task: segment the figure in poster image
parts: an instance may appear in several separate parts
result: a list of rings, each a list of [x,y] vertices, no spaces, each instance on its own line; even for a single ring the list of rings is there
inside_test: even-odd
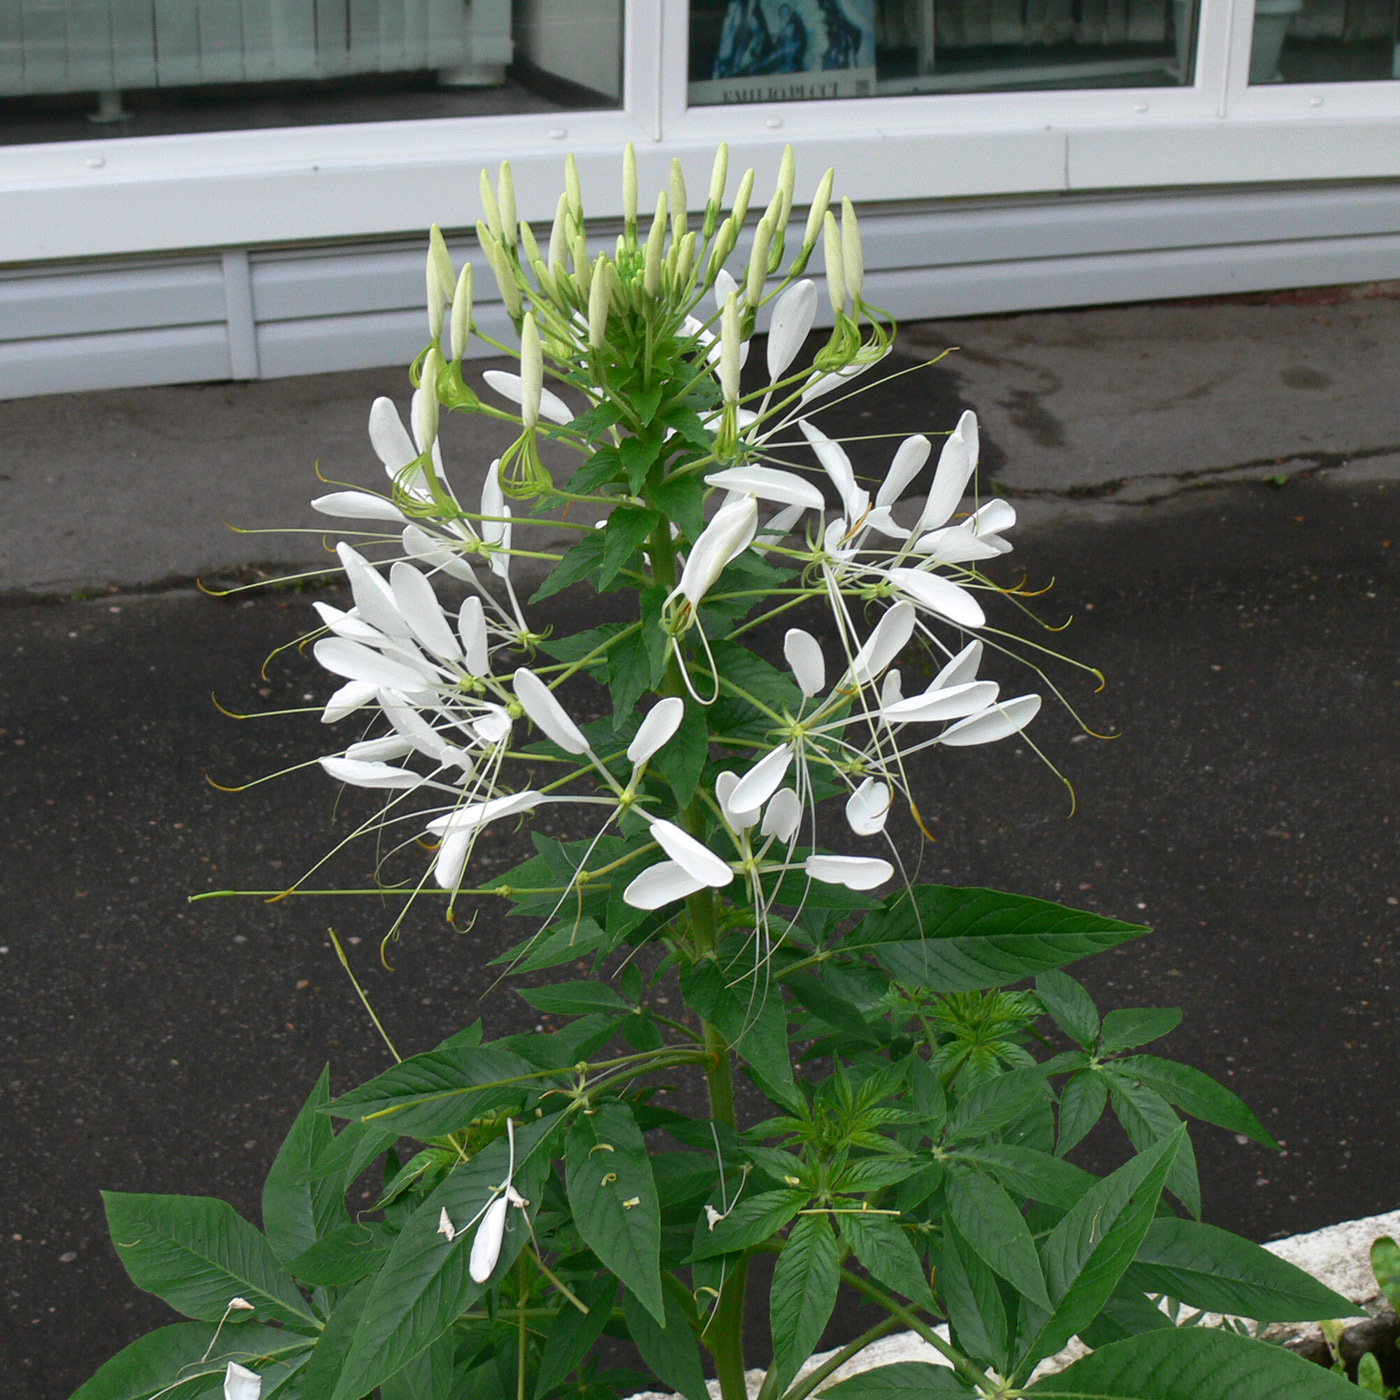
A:
[[[714,78],[746,76],[768,71],[774,48],[773,40],[762,6],[762,0],[730,0],[724,19],[713,71]]]
[[[842,9],[841,0],[817,0],[827,37],[827,47],[822,56],[822,66],[824,70],[844,69],[856,67],[862,36],[860,26],[852,22]]]

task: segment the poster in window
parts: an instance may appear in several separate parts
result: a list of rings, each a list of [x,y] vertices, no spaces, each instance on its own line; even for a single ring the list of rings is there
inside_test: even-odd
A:
[[[803,100],[867,96],[875,92],[875,0],[691,0],[689,83],[689,101],[693,105]]]

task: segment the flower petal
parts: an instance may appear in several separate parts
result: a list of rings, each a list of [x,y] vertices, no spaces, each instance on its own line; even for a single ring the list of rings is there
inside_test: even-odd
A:
[[[784,655],[803,694],[809,698],[818,694],[825,688],[825,662],[823,652],[816,638],[803,629],[793,628],[786,632],[784,640]]]
[[[463,645],[467,669],[473,676],[482,677],[490,674],[488,638],[483,605],[480,598],[470,594],[462,603],[458,617],[458,631]]]
[[[809,877],[824,883],[837,884],[859,891],[875,888],[893,876],[894,868],[889,862],[876,858],[815,854],[805,859],[804,868]]]
[[[986,617],[981,607],[967,590],[945,578],[922,570],[898,568],[889,570],[887,576],[906,596],[922,607],[958,625],[966,627],[980,627],[985,625]]]
[[[1014,698],[996,705],[951,725],[939,738],[938,743],[954,747],[967,746],[998,741],[1020,731],[1034,718],[1042,703],[1039,695],[1032,694]]]
[[[661,700],[647,713],[626,752],[630,762],[636,767],[647,761],[674,736],[684,717],[685,709],[684,703],[679,697],[668,697]]]
[[[729,797],[730,805],[737,811],[758,810],[776,791],[785,777],[792,760],[792,746],[785,742],[767,754],[742,777]]]
[[[693,837],[668,821],[657,819],[650,823],[650,833],[669,857],[693,878],[712,888],[722,888],[732,881],[734,872],[728,864]]]
[[[224,1400],[259,1400],[262,1392],[262,1378],[256,1373],[236,1362],[230,1361],[226,1369],[223,1390]]]
[[[415,750],[412,741],[400,733],[396,732],[382,738],[352,743],[347,749],[345,755],[346,759],[368,762],[380,762],[405,756]]]
[[[513,683],[516,696],[528,717],[548,738],[569,753],[582,754],[589,751],[589,742],[575,724],[543,681],[527,668],[519,668],[514,674]]]
[[[865,836],[877,834],[884,828],[892,803],[892,791],[889,784],[869,776],[855,790],[846,801],[845,812],[848,823],[855,834]]]
[[[477,1227],[469,1257],[469,1275],[476,1284],[483,1284],[488,1280],[499,1258],[503,1239],[506,1215],[509,1204],[506,1194],[502,1193],[491,1202]]]
[[[977,467],[979,448],[977,420],[974,413],[966,410],[943,446],[933,482],[914,533],[918,534],[943,525],[952,515],[963,495],[967,484]]]
[[[933,563],[954,564],[970,562],[996,557],[1011,548],[994,535],[984,539],[978,537],[968,520],[957,525],[939,529],[920,535],[912,546],[913,552],[927,556]]]
[[[327,670],[353,681],[364,682],[376,687],[398,690],[410,693],[421,690],[432,682],[426,675],[396,660],[392,660],[358,642],[338,637],[319,640],[313,648],[314,659]]]
[[[393,401],[381,395],[373,402],[369,417],[369,434],[372,446],[391,479],[419,455],[411,437],[405,428]]]
[[[375,789],[411,789],[420,786],[425,780],[422,775],[381,762],[367,762],[354,759],[327,756],[319,760],[320,766],[332,777],[338,781],[354,786]]]
[[[851,663],[850,674],[860,686],[871,684],[889,667],[912,636],[916,620],[916,610],[911,604],[901,601],[889,608],[879,621]],[[890,576],[902,571],[890,570]]]
[[[802,807],[796,791],[789,786],[778,790],[768,802],[761,828],[762,835],[775,837],[781,842],[788,842],[797,831],[802,815]]]
[[[419,570],[400,560],[391,567],[390,586],[399,612],[419,641],[432,653],[446,661],[460,660],[462,654],[461,648],[445,618],[440,604],[430,582]]]
[[[780,379],[798,354],[814,323],[818,301],[816,284],[810,279],[803,279],[787,290],[775,303],[767,343],[767,365],[771,381]]]
[[[928,692],[950,686],[964,683],[975,679],[983,653],[983,645],[980,639],[973,639],[946,663],[927,688]]]
[[[377,697],[378,687],[372,683],[352,680],[335,691],[327,702],[321,717],[321,723],[334,723],[361,708]]]
[[[483,378],[488,385],[511,402],[523,406],[524,390],[521,376],[503,371],[490,369],[483,372]],[[561,425],[566,425],[573,420],[574,414],[559,397],[546,388],[540,390],[539,416]]]
[[[736,809],[731,802],[732,794],[739,781],[738,775],[729,770],[724,770],[717,775],[715,783],[715,792],[725,819],[733,830],[740,831],[747,830],[758,821],[760,812],[757,807],[749,809]]]
[[[798,506],[821,511],[826,503],[821,491],[813,484],[795,473],[775,468],[756,466],[742,466],[711,473],[705,479],[707,484],[732,491],[749,493],[761,499],[789,506]]]
[[[704,888],[704,882],[696,880],[674,861],[666,860],[651,866],[641,872],[626,888],[623,895],[624,902],[632,908],[655,910]]]
[[[869,494],[857,487],[851,462],[843,447],[831,439],[805,419],[798,419],[798,425],[812,447],[815,454],[840,495],[848,524],[852,526],[864,515],[869,505]]]
[[[442,545],[420,527],[410,524],[402,532],[402,541],[406,552],[410,557],[462,580],[470,582],[474,579],[472,567],[459,553]],[[475,531],[470,531],[470,538],[475,538]]]
[[[320,513],[343,518],[394,521],[402,524],[406,519],[401,511],[389,499],[362,491],[348,490],[331,493],[311,499],[310,505]]]
[[[920,434],[908,438],[900,445],[876,497],[876,507],[886,507],[894,505],[901,497],[905,489],[923,467],[931,454],[931,442]]]
[[[363,620],[389,636],[406,637],[411,636],[411,630],[399,611],[390,586],[370,563],[347,543],[341,542],[335,548],[351,587],[357,611]]]
[[[953,686],[934,689],[882,706],[881,717],[888,723],[913,723],[949,720],[975,714],[995,702],[999,687],[993,682],[973,681]]]
[[[753,541],[757,523],[757,498],[746,494],[737,501],[720,509],[697,538],[685,562],[677,589],[694,607],[698,606],[728,564]]]
[[[388,639],[380,631],[361,619],[357,612],[345,612],[319,600],[312,604],[326,628],[335,635],[368,642],[372,645],[385,645]]]

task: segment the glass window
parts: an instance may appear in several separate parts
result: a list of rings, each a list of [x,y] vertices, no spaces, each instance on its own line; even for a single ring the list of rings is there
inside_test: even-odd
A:
[[[510,0],[0,0],[0,144],[91,138],[103,132],[121,136],[608,107],[621,101],[622,0]]]
[[[1373,81],[1400,77],[1400,4],[1395,0],[1256,0],[1249,77],[1250,84]]]
[[[1189,84],[1192,80],[1198,0],[691,0],[689,72],[691,105],[923,93]]]

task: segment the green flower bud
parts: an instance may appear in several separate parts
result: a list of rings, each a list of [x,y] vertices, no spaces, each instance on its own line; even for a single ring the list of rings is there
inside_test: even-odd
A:
[[[785,228],[791,209],[795,185],[795,158],[791,143],[784,146],[777,185],[777,192],[781,197],[781,216],[775,223],[775,230]]]
[[[543,383],[543,365],[541,345],[535,316],[532,311],[524,314],[521,331],[521,377],[522,399],[521,411],[522,421],[526,428],[534,428],[538,422]]]
[[[672,237],[674,242],[678,242],[686,233],[688,216],[686,187],[682,168],[679,159],[673,157],[671,165],[669,199],[672,222]]]
[[[570,209],[576,223],[582,227],[583,208],[581,194],[581,188],[577,165],[574,155],[570,153],[566,156],[565,167],[565,191]]]
[[[487,173],[484,168],[480,173],[479,190],[486,224],[493,236],[499,240],[502,236],[502,225],[500,211]]]
[[[551,272],[563,264],[569,242],[569,214],[567,193],[562,193],[558,201],[549,239],[548,260]]]
[[[752,310],[759,306],[768,272],[769,248],[773,230],[770,214],[766,213],[758,224],[748,266],[744,293],[747,306]]]
[[[809,252],[814,249],[823,228],[834,180],[834,168],[829,168],[824,175],[813,198],[808,217],[802,246],[804,251]]]
[[[468,261],[463,267],[452,298],[451,325],[451,347],[454,358],[461,359],[470,334],[473,298],[473,267]]]
[[[727,144],[721,143],[716,151],[704,216],[702,235],[706,241],[713,235],[722,203],[727,180],[728,152]]]
[[[755,173],[751,167],[745,173],[741,180],[739,188],[736,194],[731,214],[736,229],[742,226],[746,217],[754,183]]]
[[[849,198],[842,198],[841,240],[843,267],[846,290],[851,299],[854,311],[858,314],[864,271],[863,254],[857,220],[853,205]]]
[[[438,375],[445,366],[439,351],[434,347],[428,351],[422,363],[420,388],[415,402],[415,414],[414,425],[424,453],[429,451],[438,434],[439,420]]]
[[[611,291],[606,256],[600,253],[593,272],[589,297],[588,317],[589,325],[589,344],[595,350],[601,348],[605,338]]]
[[[635,242],[637,222],[638,200],[638,183],[635,150],[632,143],[628,142],[624,147],[623,160],[623,205],[624,221],[630,242]]]
[[[828,209],[824,221],[824,250],[828,291],[833,311],[839,316],[845,311],[846,295],[841,236],[834,217]]]
[[[723,397],[726,404],[735,404],[739,396],[741,332],[737,293],[731,292],[726,299],[721,318],[721,343],[720,376]]]
[[[653,297],[659,293],[666,231],[667,195],[662,191],[658,196],[655,213],[645,246],[643,287],[646,294]]]
[[[519,232],[526,265],[532,267],[537,262],[542,261],[540,250],[530,225],[525,221],[521,221],[519,225]]]
[[[508,161],[501,163],[498,180],[498,201],[502,228],[501,239],[506,248],[513,250],[517,240],[517,215],[515,193],[511,169]]]

